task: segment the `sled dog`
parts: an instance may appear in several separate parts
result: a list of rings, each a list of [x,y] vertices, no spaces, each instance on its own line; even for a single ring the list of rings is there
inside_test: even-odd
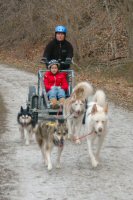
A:
[[[97,90],[93,98],[93,101],[88,104],[88,108],[86,113],[85,124],[85,129],[86,134],[90,134],[87,137],[88,148],[89,154],[91,161],[93,167],[97,167],[97,166],[99,162],[99,156],[102,145],[107,132],[108,111],[108,105],[107,105],[105,93],[101,90]],[[96,138],[97,138],[97,148],[95,156],[92,149],[92,147],[93,143]]]
[[[30,144],[30,141],[32,137],[32,135],[36,127],[36,123],[33,118],[31,112],[30,114],[29,109],[28,105],[26,109],[24,109],[21,105],[20,111],[17,116],[17,120],[19,125],[19,130],[21,134],[21,138],[24,139],[25,139],[25,144],[28,145]]]
[[[80,143],[80,140],[78,139],[81,128],[84,115],[86,108],[88,97],[93,94],[93,89],[90,83],[86,82],[80,82],[80,83],[76,85],[70,97],[66,99],[65,104],[64,102],[63,112],[64,118],[66,118],[67,119],[68,135],[69,138],[74,136],[76,139],[76,143]]]
[[[42,154],[44,158],[45,163],[49,171],[50,170],[52,169],[51,154],[53,148],[55,145],[58,149],[57,164],[57,168],[60,168],[60,159],[62,151],[63,151],[65,139],[68,132],[66,127],[66,123],[64,121],[58,120],[55,122],[43,122],[39,123],[36,133],[36,139],[39,146],[41,150]]]

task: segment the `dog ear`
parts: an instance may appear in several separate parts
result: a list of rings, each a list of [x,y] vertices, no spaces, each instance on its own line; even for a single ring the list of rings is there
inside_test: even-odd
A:
[[[96,104],[94,104],[91,111],[91,114],[95,114],[97,112],[97,108]]]
[[[75,101],[76,99],[76,94],[74,92],[71,96],[71,100],[70,98],[71,103]]]
[[[21,105],[20,112],[24,112],[22,111],[24,110],[22,106]]]
[[[107,113],[108,113],[108,104],[106,102],[106,105],[104,107],[104,112]]]
[[[27,106],[27,112],[29,112],[29,106]]]

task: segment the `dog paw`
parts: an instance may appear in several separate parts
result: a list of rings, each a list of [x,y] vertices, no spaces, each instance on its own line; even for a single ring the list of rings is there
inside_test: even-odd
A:
[[[81,144],[81,142],[78,138],[75,142],[77,144]]]
[[[70,140],[72,139],[72,134],[68,134],[67,139]]]
[[[81,144],[81,143],[80,139],[76,136],[75,137],[74,135],[73,140],[75,143],[76,144]]]
[[[61,169],[61,165],[58,163],[56,166],[57,169]]]
[[[48,169],[49,171],[52,170],[52,165],[48,165]]]
[[[29,146],[30,143],[28,142],[30,141],[26,141],[25,144],[27,146]]]
[[[97,154],[95,157],[98,162],[102,161],[101,160],[99,156]]]
[[[97,160],[93,160],[92,163],[92,165],[94,168],[98,166],[98,164],[99,164]]]

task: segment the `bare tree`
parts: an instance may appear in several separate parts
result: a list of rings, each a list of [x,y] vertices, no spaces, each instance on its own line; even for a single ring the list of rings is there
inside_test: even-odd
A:
[[[109,4],[108,0],[104,0],[104,2],[106,9],[108,17],[108,19],[112,29],[111,39],[109,43],[110,43],[110,45],[112,52],[112,59],[115,59],[117,50],[116,43],[116,42],[113,36],[116,34],[116,30],[115,25],[113,21],[113,19],[111,13],[109,9]]]
[[[126,29],[128,34],[128,57],[131,59],[133,59],[133,0],[113,0],[113,1],[117,7],[120,11],[123,16],[124,21],[126,25]]]
[[[129,36],[128,41],[128,46],[129,58],[133,59],[133,1],[131,0],[126,1],[126,0],[125,1],[127,6],[128,16],[128,23],[127,21],[128,27],[128,38]]]

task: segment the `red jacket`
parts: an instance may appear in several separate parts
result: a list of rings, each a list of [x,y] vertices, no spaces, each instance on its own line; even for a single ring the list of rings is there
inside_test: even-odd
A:
[[[44,75],[44,83],[47,93],[51,88],[53,86],[59,86],[66,91],[68,90],[68,83],[66,78],[67,74],[62,72],[57,72],[54,76],[54,74],[50,72],[52,71],[47,71]]]

